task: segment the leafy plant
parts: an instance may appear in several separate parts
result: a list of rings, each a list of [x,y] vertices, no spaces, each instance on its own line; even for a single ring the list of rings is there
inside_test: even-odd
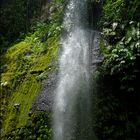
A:
[[[140,29],[140,24],[139,20],[140,16],[139,14],[140,5],[140,1],[136,0],[132,1],[122,0],[113,1],[115,0],[105,0],[103,6],[103,14],[100,20],[100,26],[102,29],[102,35],[103,39],[102,39],[100,44],[104,58],[102,65],[99,69],[99,75],[97,80],[97,90],[96,88],[97,95],[96,99],[97,103],[95,106],[95,127],[96,133],[100,139],[108,139],[112,140],[123,139],[130,139],[135,140],[139,138],[140,136],[138,129],[140,127],[140,123],[139,119],[140,115],[139,101],[138,100],[140,97],[139,90],[139,86],[138,82],[140,77]]]
[[[25,140],[49,140],[51,139],[52,131],[51,133],[50,122],[50,117],[47,113],[43,112],[39,112],[37,111],[33,113],[30,117],[26,125],[24,126],[11,131],[10,133],[2,137],[2,140],[22,140],[20,139]]]

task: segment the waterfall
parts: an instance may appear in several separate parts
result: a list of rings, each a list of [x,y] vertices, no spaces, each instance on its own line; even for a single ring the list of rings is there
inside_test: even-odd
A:
[[[90,66],[89,61],[90,57],[89,50],[90,49],[89,42],[89,32],[85,28],[87,9],[86,3],[87,4],[86,0],[70,0],[65,14],[64,21],[64,25],[66,34],[62,38],[61,42],[62,46],[62,51],[59,60],[59,75],[54,104],[54,114],[53,127],[54,135],[53,139],[56,140],[93,140],[93,134],[92,129],[90,126],[92,122],[90,117],[91,111],[91,103],[90,80]]]

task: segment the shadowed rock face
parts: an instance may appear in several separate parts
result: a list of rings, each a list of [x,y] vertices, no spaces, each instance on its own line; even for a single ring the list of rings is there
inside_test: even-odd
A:
[[[52,109],[54,97],[54,92],[56,88],[57,78],[57,72],[53,72],[55,73],[50,73],[50,74],[47,79],[48,80],[44,81],[42,90],[41,91],[37,97],[36,98],[32,106],[30,113],[35,112],[33,111],[37,110],[45,112],[52,112]]]
[[[90,2],[92,1],[89,2],[88,7],[88,20],[89,26],[96,30],[98,29],[97,22],[98,24],[98,20],[99,20],[102,13],[102,8],[103,0],[93,0],[95,1]]]
[[[89,33],[89,44],[90,48],[89,50],[90,54],[89,52],[90,56],[90,70],[91,74],[93,74],[95,70],[96,70],[99,65],[100,64],[101,64],[103,60],[103,56],[101,55],[100,46],[99,48],[100,43],[100,39],[101,37],[100,32],[94,30],[90,30]]]

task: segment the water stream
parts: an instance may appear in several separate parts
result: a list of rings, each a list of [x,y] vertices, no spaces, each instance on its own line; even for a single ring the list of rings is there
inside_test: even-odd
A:
[[[86,0],[70,0],[65,14],[64,21],[64,25],[66,33],[62,38],[61,42],[62,46],[62,52],[60,56],[59,63],[59,78],[56,93],[54,108],[54,114],[53,127],[54,135],[53,139],[56,140],[94,140],[93,131],[91,126],[92,121],[90,117],[91,117],[91,105],[90,72],[90,52],[89,33],[86,29],[86,24],[87,4]]]

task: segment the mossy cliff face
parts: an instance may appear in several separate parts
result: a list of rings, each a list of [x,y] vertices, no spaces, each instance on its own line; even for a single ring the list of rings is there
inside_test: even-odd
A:
[[[12,130],[10,129],[14,127],[13,126],[19,127],[26,124],[27,118],[28,118],[28,114],[32,104],[33,100],[38,93],[41,87],[41,79],[39,79],[40,75],[44,76],[44,80],[47,77],[48,65],[57,57],[58,53],[59,44],[58,43],[59,39],[59,35],[58,38],[54,40],[51,47],[47,46],[50,48],[44,53],[39,50],[41,46],[40,42],[39,46],[34,43],[22,42],[9,49],[6,54],[6,58],[7,58],[9,62],[6,71],[2,75],[2,83],[3,83],[7,82],[7,86],[12,90],[10,94],[10,99],[8,107],[8,112],[6,113],[6,117],[4,125],[5,130]],[[15,103],[20,105],[20,106],[18,113],[15,107],[14,107]]]
[[[1,93],[1,121],[2,130],[1,128],[1,134],[7,134],[11,131],[16,129],[25,126],[29,120],[29,113],[34,100],[37,96],[40,91],[42,86],[42,82],[47,79],[48,74],[51,72],[49,67],[52,62],[57,61],[58,55],[58,51],[60,47],[59,42],[60,38],[60,34],[62,30],[61,22],[62,22],[61,18],[64,7],[63,1],[53,1],[47,6],[49,11],[48,23],[42,22],[37,23],[36,27],[35,32],[28,35],[20,42],[10,47],[7,51],[2,57],[4,61],[1,66],[1,89],[0,87]],[[56,9],[54,10],[49,10],[51,9]],[[56,69],[54,68],[52,71]]]

